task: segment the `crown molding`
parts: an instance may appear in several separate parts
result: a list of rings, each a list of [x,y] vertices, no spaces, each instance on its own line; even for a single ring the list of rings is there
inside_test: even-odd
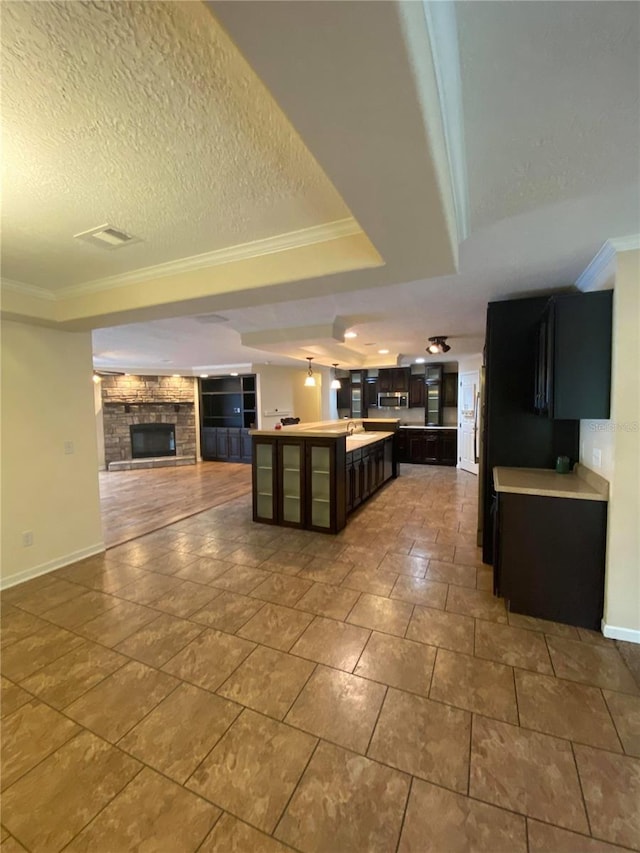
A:
[[[454,3],[423,0],[423,8],[433,59],[433,65],[439,100],[446,149],[450,172],[455,215],[458,232],[458,242],[463,242],[469,235],[469,214],[468,189],[462,98],[462,87],[460,71],[460,56]]]
[[[37,286],[11,279],[3,278],[0,281],[0,290],[19,294],[49,301],[55,301],[56,297],[53,292]]]
[[[631,251],[640,249],[640,234],[634,234],[632,235],[628,235],[624,237],[614,238],[610,239],[608,242],[612,245],[616,252]]]
[[[117,288],[154,279],[232,263],[334,240],[363,233],[361,227],[353,217],[344,219],[230,247],[153,266],[143,268],[130,272],[63,288],[57,291],[56,295],[58,299],[85,295]]]
[[[576,285],[580,291],[586,292],[603,289],[611,282],[615,273],[614,264],[616,255],[620,252],[640,249],[640,235],[629,235],[624,237],[610,239],[606,241],[576,281]]]

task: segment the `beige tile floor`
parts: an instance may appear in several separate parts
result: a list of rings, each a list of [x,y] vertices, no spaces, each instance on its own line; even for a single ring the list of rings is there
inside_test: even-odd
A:
[[[439,853],[583,853],[640,849],[640,691],[614,643],[592,632],[511,614],[490,593],[490,576],[475,547],[476,480],[452,469],[403,466],[401,475],[358,512],[338,537],[252,524],[248,497],[242,497],[4,593],[2,619],[3,808],[1,850],[169,853],[282,853],[288,851]]]

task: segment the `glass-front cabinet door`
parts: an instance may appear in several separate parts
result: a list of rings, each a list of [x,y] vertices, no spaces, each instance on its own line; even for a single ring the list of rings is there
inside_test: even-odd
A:
[[[254,483],[253,494],[254,502],[253,511],[255,520],[275,522],[275,485],[276,481],[275,470],[276,444],[271,441],[261,441],[256,438],[253,445],[254,449]]]
[[[289,443],[281,442],[279,449],[279,484],[280,504],[279,513],[281,523],[286,525],[301,526],[304,521],[304,481],[305,445],[301,442],[293,442]]]
[[[310,520],[312,528],[329,529],[331,525],[332,472],[331,459],[332,454],[330,446],[310,446],[310,480],[309,484],[310,496]]]

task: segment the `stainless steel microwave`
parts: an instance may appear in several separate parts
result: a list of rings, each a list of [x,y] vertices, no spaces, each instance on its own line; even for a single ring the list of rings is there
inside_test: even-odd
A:
[[[378,407],[383,408],[408,408],[409,404],[408,399],[408,394],[403,392],[390,392],[386,393],[378,393]]]

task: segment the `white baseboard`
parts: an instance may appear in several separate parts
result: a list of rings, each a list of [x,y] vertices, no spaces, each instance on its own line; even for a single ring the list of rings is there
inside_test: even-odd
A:
[[[8,576],[4,577],[0,580],[0,589],[6,589],[22,583],[33,578],[43,575],[83,559],[105,551],[104,541],[56,559]]]
[[[601,625],[603,635],[608,638],[633,643],[640,644],[640,630],[614,626],[606,624],[603,619]]]

